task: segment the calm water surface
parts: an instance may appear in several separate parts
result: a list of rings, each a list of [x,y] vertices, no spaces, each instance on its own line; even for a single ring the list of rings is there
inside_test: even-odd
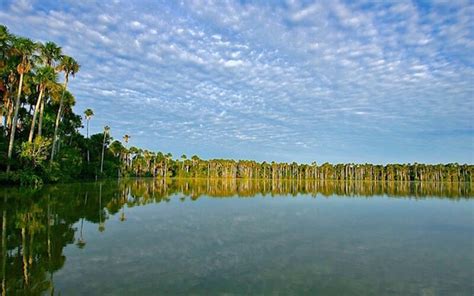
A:
[[[104,182],[48,186],[38,190],[0,189],[2,222],[2,292],[6,295],[158,295],[382,295],[474,295],[474,202],[471,184],[357,183],[271,182],[208,180],[127,180],[118,182]]]

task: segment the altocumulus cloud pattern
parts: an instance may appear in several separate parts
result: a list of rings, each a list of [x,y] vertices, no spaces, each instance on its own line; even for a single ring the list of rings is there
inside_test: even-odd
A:
[[[51,40],[63,46],[63,51],[80,61],[81,70],[69,85],[77,98],[76,112],[92,107],[97,115],[91,123],[92,131],[99,132],[105,124],[112,125],[112,135],[119,139],[125,133],[132,135],[132,144],[149,149],[199,155],[204,158],[241,158],[261,160],[320,162],[474,162],[474,117],[474,5],[472,1],[319,1],[315,3],[304,1],[271,2],[228,1],[54,1],[0,0],[0,20],[14,33],[45,41]]]

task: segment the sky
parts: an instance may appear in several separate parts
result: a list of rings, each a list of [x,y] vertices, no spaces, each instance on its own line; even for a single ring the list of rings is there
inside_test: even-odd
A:
[[[81,113],[87,108],[93,108],[95,115],[91,122],[91,132],[99,132],[108,124],[113,137],[121,140],[124,133],[131,136],[130,145],[156,151],[170,152],[176,157],[196,154],[203,158],[226,158],[292,162],[419,163],[474,163],[474,1],[238,1],[106,1],[0,0],[0,21],[13,33],[41,41],[53,41],[62,47],[64,53],[74,57],[81,65],[80,71],[69,85],[76,98],[75,113]]]

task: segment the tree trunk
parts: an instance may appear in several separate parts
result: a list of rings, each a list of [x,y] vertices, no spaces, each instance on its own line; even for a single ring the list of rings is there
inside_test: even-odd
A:
[[[10,104],[9,93],[6,89],[5,92],[3,94],[3,100],[4,110],[9,110],[5,113],[9,114]],[[8,129],[8,116],[3,115],[3,112],[1,118],[0,116],[3,125],[5,129],[5,135]]]
[[[88,142],[87,149],[87,161],[89,165],[90,161],[90,156],[89,145],[88,147],[89,143]],[[87,122],[87,139],[89,139],[89,123],[90,119],[88,117]]]
[[[23,74],[20,74],[20,78],[18,92],[17,97],[15,103],[14,113],[13,118],[13,122],[11,127],[11,131],[9,144],[8,151],[8,160],[6,172],[8,173],[10,170],[10,163],[12,156],[14,141],[16,130],[17,123],[18,119],[18,113],[20,105],[20,100],[22,89],[23,78]]]
[[[45,103],[45,99],[41,101],[41,105],[39,118],[38,127],[38,136],[42,137],[42,128],[44,113]]]
[[[37,115],[41,105],[40,105],[42,100],[44,89],[41,87],[37,102],[35,108],[32,121],[28,139],[28,142],[31,143],[33,139],[33,135],[34,133]]]
[[[13,103],[11,99],[9,99],[8,102],[8,111],[6,121],[7,132],[10,128],[11,130],[12,117],[14,109],[13,107]]]
[[[104,131],[103,145],[102,149],[101,162],[100,172],[103,173],[103,164],[104,158],[105,146],[106,134]]]
[[[65,77],[64,87],[60,101],[60,105],[59,106],[57,115],[56,119],[54,132],[52,149],[51,156],[51,162],[53,161],[55,152],[55,149],[57,141],[59,124],[61,117],[62,110],[63,108],[65,91],[67,90],[68,78],[67,74]]]

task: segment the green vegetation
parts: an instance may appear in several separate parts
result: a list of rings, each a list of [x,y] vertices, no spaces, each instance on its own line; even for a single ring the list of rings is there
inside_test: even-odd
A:
[[[391,164],[387,165],[357,164],[308,164],[264,162],[260,163],[254,161],[217,159],[203,160],[195,155],[188,159],[184,154],[177,160],[169,153],[155,152],[127,146],[131,136],[125,134],[123,143],[110,137],[110,128],[106,125],[103,132],[89,136],[89,125],[94,113],[90,108],[84,111],[87,133],[85,138],[78,130],[83,127],[81,116],[73,113],[72,109],[76,99],[68,89],[68,82],[80,69],[79,64],[71,57],[64,55],[60,47],[52,42],[39,43],[11,34],[5,26],[0,26],[0,134],[0,183],[24,184],[37,185],[46,182],[63,182],[72,180],[111,177],[143,176],[159,178],[175,177],[186,178],[234,178],[283,180],[284,179],[343,180],[408,181],[471,182],[474,171],[474,165],[444,164],[433,165],[417,164]]]

